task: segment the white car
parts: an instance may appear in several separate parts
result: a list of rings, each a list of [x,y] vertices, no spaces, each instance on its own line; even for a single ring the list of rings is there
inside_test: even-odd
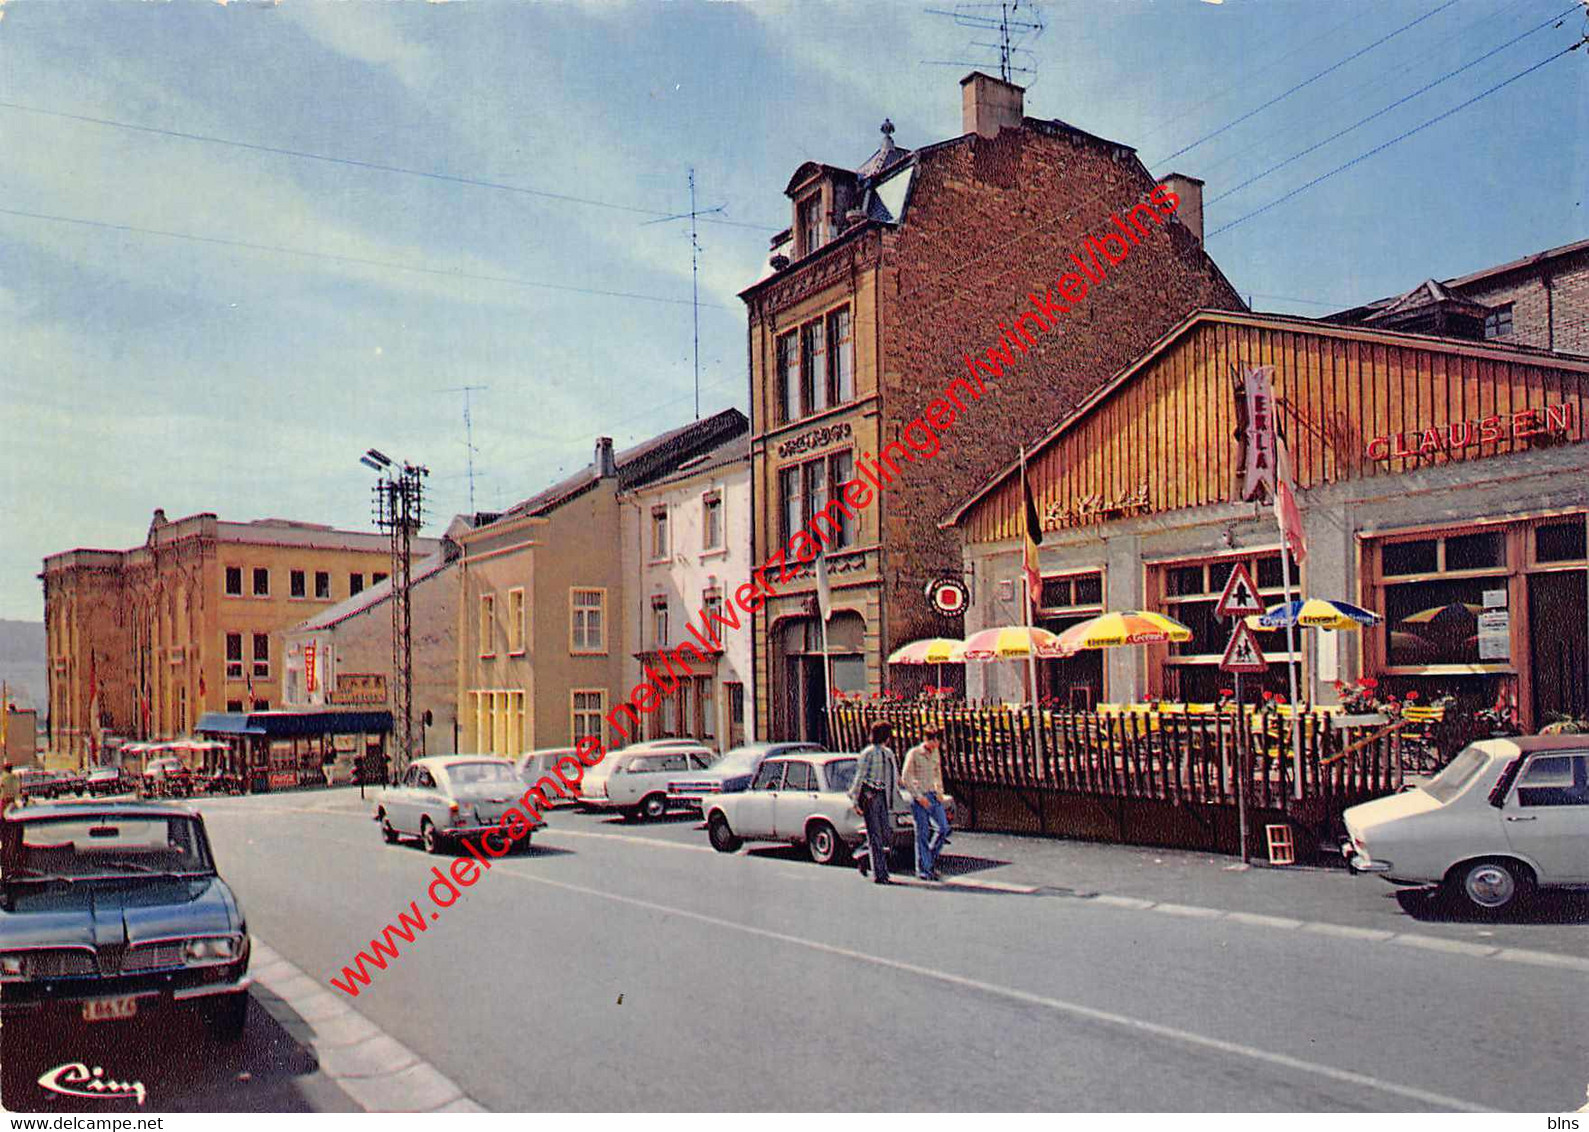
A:
[[[583,780],[565,787],[555,771],[556,765],[561,758],[579,761],[574,747],[537,750],[520,756],[516,764],[519,777],[526,786],[534,786],[545,778],[550,778],[560,789],[542,791],[550,807],[574,805],[582,792]]]
[[[397,784],[379,790],[374,797],[374,816],[387,843],[395,843],[403,836],[417,836],[427,852],[438,853],[461,837],[478,838],[499,828],[498,823],[507,810],[514,807],[523,792],[523,785],[511,760],[489,755],[455,755],[421,758],[411,763]],[[531,837],[528,833],[513,844],[527,848]]]
[[[588,809],[617,811],[627,817],[642,815],[650,819],[659,819],[669,811],[668,784],[683,774],[705,770],[717,757],[704,746],[694,744],[690,746],[658,748],[640,745],[610,754],[586,773],[580,785],[580,806]]]
[[[774,841],[805,845],[812,860],[820,864],[841,863],[851,849],[866,839],[864,820],[854,809],[847,792],[855,777],[857,755],[818,752],[771,757],[762,762],[748,790],[709,797],[704,802],[709,841],[720,852],[735,852],[744,841]],[[899,791],[893,809],[895,843],[915,840],[907,794]]]
[[[1482,912],[1495,913],[1515,905],[1537,888],[1589,887],[1589,735],[1562,735],[1483,740],[1470,745],[1429,782],[1406,791],[1349,808],[1343,815],[1348,837],[1342,848],[1354,872],[1377,874],[1396,884],[1437,884]]]

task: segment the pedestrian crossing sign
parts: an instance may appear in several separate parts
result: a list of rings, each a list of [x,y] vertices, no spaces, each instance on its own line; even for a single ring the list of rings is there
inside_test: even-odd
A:
[[[1225,618],[1240,617],[1264,613],[1266,608],[1244,563],[1237,562],[1234,567],[1225,585],[1215,609],[1216,616]]]
[[[1245,621],[1237,621],[1220,664],[1221,671],[1236,673],[1261,673],[1267,670],[1267,662],[1254,633]]]

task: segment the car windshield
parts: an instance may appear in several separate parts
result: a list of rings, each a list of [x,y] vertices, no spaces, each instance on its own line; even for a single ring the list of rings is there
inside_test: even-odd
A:
[[[1488,761],[1487,754],[1475,747],[1469,747],[1460,753],[1437,775],[1423,787],[1424,791],[1442,804],[1449,803],[1469,785]]]
[[[447,776],[455,786],[463,786],[484,783],[511,782],[515,781],[514,771],[511,766],[505,763],[480,761],[476,762],[456,763],[447,767]]]
[[[181,815],[113,814],[70,815],[24,822],[18,877],[75,878],[171,873],[186,874],[215,872],[197,819]]]
[[[847,792],[852,784],[856,771],[857,763],[856,759],[845,759],[829,762],[826,766],[826,774],[829,790],[835,792]]]

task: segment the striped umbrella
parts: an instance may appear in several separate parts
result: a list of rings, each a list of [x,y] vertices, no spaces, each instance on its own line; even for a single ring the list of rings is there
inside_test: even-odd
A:
[[[964,658],[956,653],[965,642],[952,638],[927,638],[911,642],[895,650],[888,658],[889,664],[917,665],[951,663],[962,663]]]
[[[1272,606],[1265,613],[1252,615],[1245,620],[1252,629],[1267,630],[1284,628],[1290,625],[1335,630],[1353,630],[1377,624],[1383,619],[1378,614],[1340,600],[1311,598]]]
[[[1046,630],[1021,626],[984,629],[968,637],[954,659],[973,660],[977,661],[1026,658],[1035,649],[1036,657],[1057,657],[1061,655],[1058,636]]]
[[[1161,643],[1169,641],[1183,642],[1191,639],[1192,631],[1185,625],[1169,617],[1154,612],[1133,610],[1107,613],[1072,626],[1058,637],[1060,649],[1066,656],[1085,649]]]

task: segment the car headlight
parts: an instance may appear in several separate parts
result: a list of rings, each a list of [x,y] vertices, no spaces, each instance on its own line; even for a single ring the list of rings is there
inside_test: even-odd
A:
[[[239,936],[217,936],[215,937],[201,937],[187,940],[184,946],[184,962],[188,965],[203,965],[229,962],[237,957],[240,944]]]
[[[23,955],[19,953],[0,954],[0,980],[20,980],[26,978],[24,959]]]

